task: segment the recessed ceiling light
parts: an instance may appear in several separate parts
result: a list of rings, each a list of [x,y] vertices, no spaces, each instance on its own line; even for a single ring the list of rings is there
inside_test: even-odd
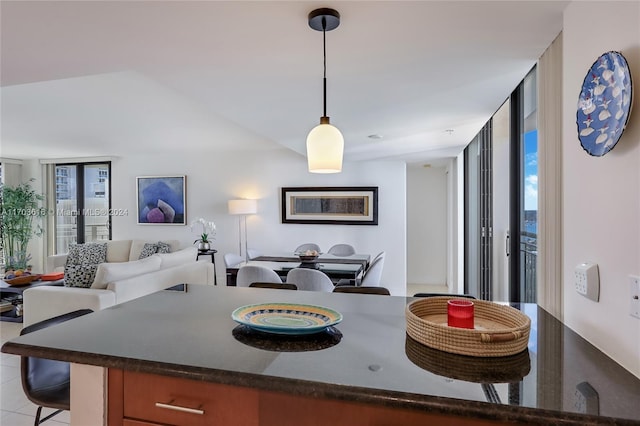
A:
[[[372,134],[368,136],[368,138],[376,140],[383,139],[383,136],[379,134]]]

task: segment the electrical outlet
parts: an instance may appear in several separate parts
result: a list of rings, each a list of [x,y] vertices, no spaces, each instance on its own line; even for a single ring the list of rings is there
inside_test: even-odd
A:
[[[583,263],[576,266],[575,271],[575,287],[577,292],[591,300],[598,302],[599,300],[599,272],[597,264],[587,263]]]
[[[631,275],[629,276],[630,284],[630,315],[640,319],[640,277]]]

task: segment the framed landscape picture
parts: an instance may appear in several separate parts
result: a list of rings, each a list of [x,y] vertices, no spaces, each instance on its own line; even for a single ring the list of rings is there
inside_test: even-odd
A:
[[[378,187],[282,187],[282,223],[332,224],[351,225],[378,225]]]
[[[138,224],[153,225],[186,225],[186,175],[179,176],[148,176],[136,178],[137,210]]]

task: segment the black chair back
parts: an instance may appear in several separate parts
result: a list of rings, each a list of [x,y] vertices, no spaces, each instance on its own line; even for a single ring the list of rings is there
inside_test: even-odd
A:
[[[333,291],[335,293],[355,293],[364,294],[387,295],[391,295],[388,289],[384,287],[372,286],[336,286]]]
[[[21,356],[21,377],[23,389],[28,399],[38,406],[35,421],[36,426],[57,414],[62,410],[70,410],[70,363],[34,357]],[[24,335],[94,312],[89,309],[83,309],[45,320],[26,327],[21,330],[20,335]],[[40,420],[42,407],[57,409],[55,412]]]
[[[466,294],[459,294],[437,293],[432,293],[421,292],[413,294],[413,297],[430,297],[445,296],[455,298],[466,298],[477,299],[474,296]]]

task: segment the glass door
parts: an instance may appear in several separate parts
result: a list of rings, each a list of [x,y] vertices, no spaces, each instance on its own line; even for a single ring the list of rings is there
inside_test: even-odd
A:
[[[509,161],[510,151],[510,100],[508,99],[492,117],[492,137],[493,141],[492,150],[493,172],[492,188],[493,222],[493,280],[494,300],[503,301],[508,300],[509,288],[509,255],[510,225],[509,212],[511,200],[510,195],[510,165]]]

